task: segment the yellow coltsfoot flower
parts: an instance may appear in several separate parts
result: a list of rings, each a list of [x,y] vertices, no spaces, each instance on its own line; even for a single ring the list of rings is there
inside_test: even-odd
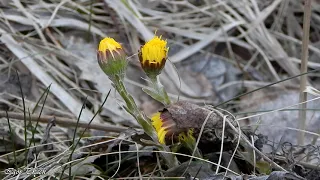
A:
[[[140,48],[139,55],[139,59],[142,67],[145,72],[150,78],[154,78],[161,73],[161,71],[163,68],[167,59],[167,55],[168,51],[167,42],[166,40],[162,40],[161,37],[155,36],[154,38],[147,42]]]
[[[97,58],[100,66],[104,73],[108,75],[110,79],[113,79],[117,74],[120,78],[124,79],[125,72],[127,65],[126,55],[120,44],[112,38],[108,37],[107,37],[100,41],[97,54]]]

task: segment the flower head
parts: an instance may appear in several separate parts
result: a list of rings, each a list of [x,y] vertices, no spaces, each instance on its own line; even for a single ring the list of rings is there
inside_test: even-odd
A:
[[[151,76],[155,76],[159,75],[164,66],[167,59],[167,55],[168,51],[167,42],[166,40],[162,40],[161,37],[155,36],[154,38],[147,42],[141,48],[139,52],[139,58],[141,65],[143,69],[149,77]]]
[[[107,37],[105,38],[104,39],[100,41],[99,46],[99,51],[105,52],[108,51],[112,54],[113,54],[113,51],[117,51],[123,48],[122,47],[122,46],[112,38]]]
[[[127,64],[126,55],[123,50],[121,45],[112,38],[107,37],[102,40],[101,40],[99,44],[97,56],[99,64],[102,70],[112,79],[115,75],[119,75],[122,79],[124,77]]]
[[[193,142],[195,141],[194,134],[194,129],[190,128],[192,129],[187,129],[189,130],[185,133],[186,132],[181,132],[178,137],[180,142],[194,143]]]
[[[151,119],[152,120],[152,124],[154,127],[157,133],[159,141],[161,144],[165,144],[165,142],[166,136],[170,135],[173,133],[174,133],[175,128],[174,128],[176,124],[175,123],[170,117],[168,112],[158,112],[154,114]]]

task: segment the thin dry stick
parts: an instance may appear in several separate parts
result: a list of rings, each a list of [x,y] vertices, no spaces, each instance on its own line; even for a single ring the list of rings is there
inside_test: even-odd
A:
[[[253,169],[254,167],[253,171],[253,175],[255,175],[256,163],[256,155],[254,149],[253,152]],[[251,137],[251,141],[253,146],[254,146],[254,139],[252,135],[249,137]]]
[[[223,154],[223,150],[224,138],[225,130],[225,126],[227,115],[224,115],[223,118],[223,124],[222,133],[221,138],[222,136],[221,141],[221,145],[219,158],[217,167],[216,168],[215,174],[218,174],[220,165],[221,163],[222,158]]]
[[[307,72],[308,56],[308,52],[309,37],[310,27],[311,7],[311,1],[313,0],[305,0],[304,12],[303,29],[302,51],[301,74]],[[299,127],[301,130],[305,130],[306,124],[306,110],[307,104],[305,103],[300,105],[299,118]],[[307,101],[307,93],[305,92],[304,91],[306,87],[307,81],[307,75],[302,75],[300,81],[300,95],[299,99],[300,103],[303,102]],[[304,145],[304,140],[305,132],[301,131],[298,136],[298,144],[300,145]]]
[[[39,118],[38,115],[31,115],[30,117],[31,121],[35,121],[34,122],[38,121],[41,123],[49,123],[54,117],[55,119],[55,123],[61,126],[68,127],[73,127],[77,125],[77,123],[76,119],[65,118],[61,117],[51,116],[44,116],[44,115]],[[109,132],[122,132],[126,130],[128,129],[124,127],[123,127],[108,125],[101,124],[97,123],[92,123],[88,126],[88,124],[85,122],[78,122],[78,127],[84,128],[88,127],[88,129],[94,129]],[[24,116],[23,113],[8,112],[8,116],[10,119],[23,120],[24,120]],[[6,117],[6,112],[4,111],[0,111],[0,118],[5,117]]]
[[[305,168],[316,170],[320,171],[318,170],[320,170],[320,166],[315,164],[312,164],[308,162],[296,162],[296,164],[303,166]],[[286,157],[282,157],[282,156],[277,155],[275,156],[270,157],[273,158],[279,161],[283,162],[287,162],[287,161]]]
[[[274,162],[259,150],[253,145],[251,143],[247,138],[246,136],[241,133],[241,129],[240,128],[238,129],[229,121],[231,120],[226,119],[226,121],[233,131],[237,133],[240,139],[241,137],[243,141],[242,144],[245,143],[249,146],[258,154],[265,160],[271,164],[272,166],[278,170],[285,171],[286,173],[286,170],[276,163]],[[212,110],[214,111],[219,115],[223,117],[223,115],[220,111],[213,109]],[[231,116],[234,117],[231,113],[225,110],[222,110],[229,113],[230,113]],[[240,127],[240,125],[237,120],[236,122],[239,127]],[[228,167],[230,164],[229,162],[229,164]]]
[[[201,127],[198,137],[196,142],[195,147],[192,154],[192,157],[196,157],[194,156],[200,141],[202,135],[206,124],[210,117],[214,112],[215,111],[211,111],[207,116]],[[192,158],[190,158],[189,162],[187,167],[183,173],[183,175],[186,173],[192,161]]]
[[[228,111],[220,108],[217,109],[225,112],[229,114],[233,119],[236,123],[238,128],[239,135],[238,136],[238,140],[235,148],[230,159],[227,167],[228,170],[230,166],[237,151],[241,140],[241,129],[240,125],[238,121],[236,121],[236,119],[234,115]],[[225,171],[224,177],[226,177],[228,172],[229,171]]]
[[[275,169],[287,172],[286,170],[279,165],[273,161],[263,153],[259,150],[253,145],[251,143],[247,138],[245,135],[241,134],[242,138],[247,145],[248,145],[255,150],[257,154],[258,154],[265,160],[271,164]],[[232,129],[239,135],[240,133],[236,127],[234,127],[232,123],[227,119],[226,118],[227,122]]]
[[[119,154],[118,165],[117,169],[114,174],[110,177],[110,179],[114,178],[114,175],[115,177],[118,173],[120,169],[122,159],[121,161],[121,156],[122,158],[120,151],[121,153],[121,145],[123,141],[122,139],[119,144],[119,152],[118,150]]]

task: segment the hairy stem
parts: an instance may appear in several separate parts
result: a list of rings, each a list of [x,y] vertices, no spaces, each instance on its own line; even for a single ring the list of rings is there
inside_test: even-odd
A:
[[[127,91],[123,83],[122,79],[117,76],[113,79],[113,84],[115,88],[124,100],[125,101],[127,106],[126,107],[127,112],[133,116],[138,122],[142,127],[147,135],[149,135],[156,144],[159,149],[159,150],[163,151],[170,152],[170,149],[166,146],[159,143],[158,137],[156,132],[152,125],[150,120],[139,110],[133,98]],[[178,165],[178,162],[175,156],[171,154],[165,153],[161,153],[161,154],[166,161],[167,162],[167,166],[171,168]]]

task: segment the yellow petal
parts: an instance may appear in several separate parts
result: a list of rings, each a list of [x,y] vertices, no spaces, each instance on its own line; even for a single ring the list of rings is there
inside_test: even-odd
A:
[[[157,113],[156,113],[152,116],[151,121],[152,119],[152,124],[154,127],[157,133],[158,138],[160,143],[164,144],[165,142],[165,137],[167,133],[167,131],[163,125],[163,119],[161,119],[161,113],[159,112]]]
[[[159,112],[157,113],[156,113],[152,116],[151,121],[152,119],[152,124],[156,130],[157,131],[159,131],[161,128],[163,124],[163,123],[160,116],[161,113]]]
[[[159,141],[161,144],[165,144],[165,138],[167,131],[163,128],[162,127],[158,133],[157,132]]]
[[[97,56],[98,62],[101,68],[106,75],[113,81],[115,77],[115,75],[117,75],[122,79],[124,78],[127,65],[126,55],[120,44],[117,42],[112,38],[107,37],[100,41],[97,53]]]
[[[149,61],[150,64],[154,63],[157,64],[157,63],[161,64],[163,60],[165,60],[167,57],[168,48],[165,46],[167,46],[167,42],[166,40],[162,40],[161,37],[155,36],[155,37],[146,43],[141,49],[142,60],[142,64],[143,64],[147,61]]]
[[[118,49],[122,49],[122,46],[112,38],[107,37],[105,38],[104,39],[100,41],[98,50],[104,52],[108,50],[108,51],[113,52],[111,51],[116,51]]]

